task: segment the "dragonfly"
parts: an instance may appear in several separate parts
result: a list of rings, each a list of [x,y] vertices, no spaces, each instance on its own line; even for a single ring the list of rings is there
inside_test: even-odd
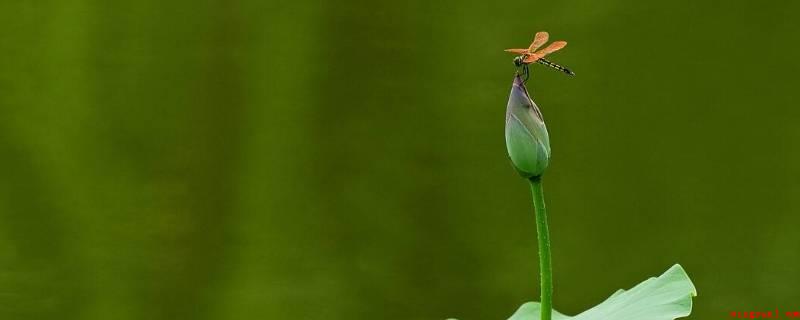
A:
[[[549,37],[549,32],[541,31],[536,33],[533,41],[528,49],[506,49],[504,51],[520,55],[514,59],[515,66],[523,68],[523,72],[525,76],[525,81],[527,81],[529,77],[529,73],[528,66],[533,63],[539,63],[554,68],[567,74],[573,76],[576,74],[567,68],[547,60],[543,58],[549,54],[559,50],[563,48],[567,45],[567,41],[555,41],[539,51],[538,49],[548,41]]]

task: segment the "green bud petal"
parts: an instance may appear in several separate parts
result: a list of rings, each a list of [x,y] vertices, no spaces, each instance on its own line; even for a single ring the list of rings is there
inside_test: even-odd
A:
[[[549,136],[540,111],[534,102],[530,98],[521,78],[518,74],[514,80],[506,111],[506,120],[505,135],[507,148],[510,159],[517,170],[522,176],[529,178],[541,176],[549,164],[550,154]]]

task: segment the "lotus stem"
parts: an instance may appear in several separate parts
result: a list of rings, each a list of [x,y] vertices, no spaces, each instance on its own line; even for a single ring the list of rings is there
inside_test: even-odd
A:
[[[530,183],[536,220],[538,240],[540,270],[541,304],[541,313],[540,320],[551,320],[552,310],[552,290],[553,292],[551,257],[549,233],[545,203],[540,175],[529,179]]]

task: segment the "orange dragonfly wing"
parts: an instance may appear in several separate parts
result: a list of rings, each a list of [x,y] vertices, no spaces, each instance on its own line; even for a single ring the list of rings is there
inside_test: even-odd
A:
[[[528,49],[506,49],[503,51],[508,52],[521,55],[523,54],[527,54],[528,53]]]
[[[534,52],[540,47],[548,41],[549,37],[549,33],[544,31],[540,31],[535,34],[535,37],[533,41],[528,50],[531,52]]]
[[[528,55],[523,59],[523,63],[528,64],[534,63],[535,62],[544,56],[538,54],[538,53],[536,54],[532,54]]]
[[[563,48],[567,45],[567,41],[555,41],[542,50],[535,52],[535,55],[538,55],[540,58],[559,50]]]

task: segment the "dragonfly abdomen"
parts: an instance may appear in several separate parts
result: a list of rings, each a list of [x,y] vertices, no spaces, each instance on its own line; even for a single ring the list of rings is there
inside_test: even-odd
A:
[[[556,69],[565,73],[569,75],[576,75],[572,71],[567,68],[557,64],[549,61],[543,58],[540,58],[536,61],[539,63]]]

